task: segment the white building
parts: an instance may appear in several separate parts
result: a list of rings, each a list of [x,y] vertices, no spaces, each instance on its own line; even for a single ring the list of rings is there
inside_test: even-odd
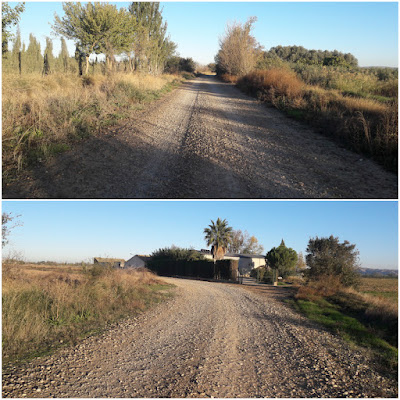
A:
[[[267,265],[265,264],[265,256],[263,255],[238,254],[235,253],[227,253],[224,255],[224,259],[231,259],[239,261],[238,266],[240,274],[249,274],[252,269]],[[210,250],[205,250],[203,249],[199,251],[205,258],[213,260],[213,258]]]

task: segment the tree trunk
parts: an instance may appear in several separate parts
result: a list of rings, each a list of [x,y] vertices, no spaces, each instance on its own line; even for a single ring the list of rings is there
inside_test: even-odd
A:
[[[86,57],[86,65],[85,74],[88,75],[89,69],[89,58],[90,56],[86,54],[85,59]]]
[[[22,71],[21,56],[21,51],[19,51],[18,54],[18,62],[19,70],[19,74],[22,75]]]

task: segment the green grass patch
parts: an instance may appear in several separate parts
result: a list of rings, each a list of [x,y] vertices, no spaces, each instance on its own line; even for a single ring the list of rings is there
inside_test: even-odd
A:
[[[373,353],[374,357],[379,360],[381,365],[392,371],[397,370],[398,360],[398,349],[393,345],[383,339],[384,331],[375,329],[374,325],[369,324],[362,318],[357,306],[353,307],[347,302],[339,303],[328,299],[320,298],[313,301],[296,299],[291,301],[294,308],[302,313],[310,319],[322,325],[327,328],[332,332],[339,335],[346,341],[351,344],[366,348]]]

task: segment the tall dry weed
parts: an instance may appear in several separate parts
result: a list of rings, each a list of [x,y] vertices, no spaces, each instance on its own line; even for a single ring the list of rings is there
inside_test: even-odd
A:
[[[364,83],[364,90],[370,90],[372,95],[377,91],[377,87],[387,85],[387,94],[393,94],[390,88],[397,87],[397,83],[377,83],[377,78],[362,74],[355,75],[349,72],[338,72],[328,69],[321,69],[320,73],[332,84],[308,85],[300,81],[295,72],[285,69],[271,69],[264,71],[255,71],[238,79],[237,86],[245,92],[288,112],[292,116],[307,122],[314,126],[323,133],[334,138],[352,150],[372,157],[393,172],[397,172],[398,158],[398,116],[397,101],[383,102],[373,98],[369,98],[365,93],[351,91],[349,80],[351,76],[357,76],[360,82]],[[331,83],[336,79],[336,84]]]
[[[2,88],[3,92],[2,104],[3,108],[2,118],[3,134],[3,176],[6,180],[33,163],[43,162],[54,155],[67,150],[76,143],[92,135],[98,134],[103,127],[116,124],[121,118],[126,118],[130,110],[142,102],[149,101],[155,98],[174,82],[183,81],[180,77],[171,75],[153,76],[141,74],[124,74],[120,73],[111,76],[95,75],[80,78],[72,74],[54,74],[43,77],[33,74],[22,75],[10,74],[3,74]]]
[[[164,297],[157,289],[162,282],[155,276],[147,270],[132,271],[114,270],[104,270],[100,273],[90,274],[90,268],[78,273],[34,271],[21,267],[3,277],[3,307],[2,311],[3,319],[3,355],[6,361],[39,353],[57,346],[61,339],[64,343],[75,342],[82,335],[94,329],[98,329],[123,317],[136,314]]]

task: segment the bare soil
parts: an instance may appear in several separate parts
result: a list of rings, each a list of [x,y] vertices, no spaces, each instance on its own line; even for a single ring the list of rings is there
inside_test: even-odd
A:
[[[397,397],[397,381],[379,373],[373,359],[357,350],[352,349],[341,340],[293,311],[281,301],[287,292],[283,289],[271,287],[265,290],[240,285],[167,278],[167,282],[177,285],[177,297],[132,320],[126,320],[100,336],[88,338],[75,347],[61,350],[55,355],[37,359],[24,367],[15,368],[3,374],[3,397],[139,397],[143,398],[158,397],[216,397],[221,398],[246,397],[289,398],[308,397]]]
[[[3,187],[3,198],[369,198],[397,198],[397,178],[395,174],[388,172],[371,160],[345,149],[304,125],[288,118],[276,109],[270,108],[245,95],[230,84],[220,82],[214,76],[202,76],[185,84],[162,99],[134,113],[124,124],[92,137],[73,149],[32,170],[19,180]]]

